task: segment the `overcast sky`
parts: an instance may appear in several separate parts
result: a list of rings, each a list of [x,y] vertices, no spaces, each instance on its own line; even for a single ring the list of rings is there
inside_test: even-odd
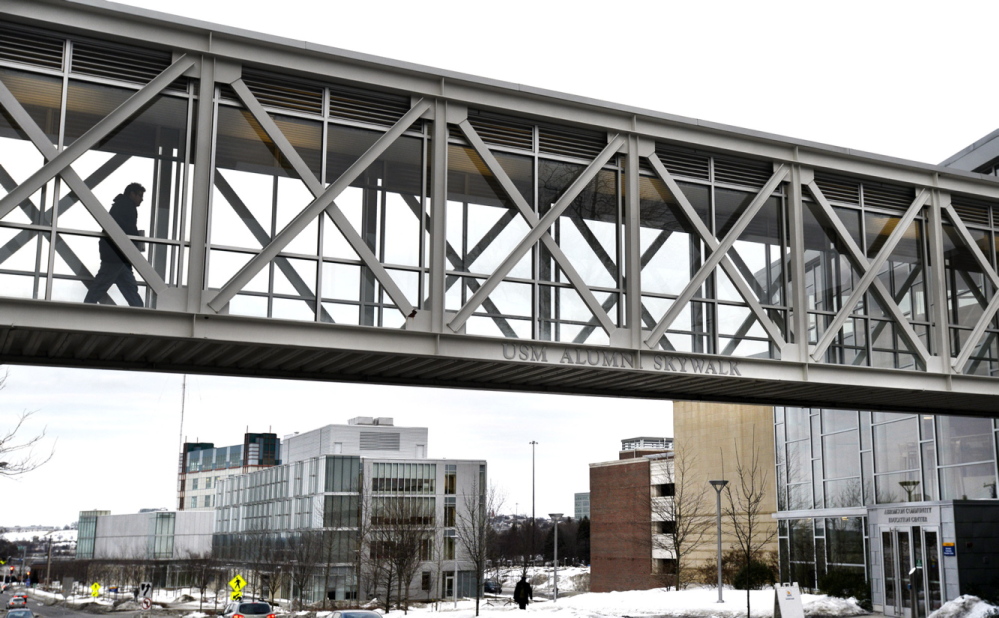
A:
[[[268,4],[196,0],[175,0],[168,5],[174,14],[485,77],[922,162],[937,163],[996,128],[999,87],[993,77],[994,26],[999,20],[999,2],[983,2],[685,2],[616,0],[605,4],[511,0],[500,3],[383,0],[377,3],[289,0]],[[8,423],[22,410],[36,410],[29,432],[47,425],[47,446],[56,449],[51,463],[19,481],[0,480],[5,495],[19,495],[0,516],[0,525],[70,523],[81,509],[106,509],[118,513],[175,505],[178,450],[182,437],[225,445],[240,443],[246,430],[284,435],[362,415],[393,417],[397,425],[430,427],[430,457],[487,458],[492,479],[506,495],[506,512],[531,513],[531,440],[537,440],[537,513],[573,512],[573,492],[588,491],[588,463],[616,458],[622,437],[673,435],[670,403],[190,376],[183,431],[180,424],[181,377],[173,375],[11,367],[7,388],[0,397],[0,422]],[[126,4],[160,10],[163,0],[131,0]]]

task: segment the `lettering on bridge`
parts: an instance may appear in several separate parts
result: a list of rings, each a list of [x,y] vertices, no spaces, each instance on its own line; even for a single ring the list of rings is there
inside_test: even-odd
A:
[[[503,359],[540,363],[555,363],[566,365],[630,369],[643,369],[640,355],[633,351],[624,352],[607,350],[559,348],[562,354],[545,344],[522,344],[502,343]],[[655,354],[652,358],[652,370],[675,373],[687,373],[726,376],[742,376],[738,360],[724,359],[709,359],[677,355]]]

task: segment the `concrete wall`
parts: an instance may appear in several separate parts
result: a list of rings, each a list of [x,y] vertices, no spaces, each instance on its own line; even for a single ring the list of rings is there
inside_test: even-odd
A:
[[[953,505],[954,513],[958,578],[961,594],[969,594],[994,599],[999,590],[999,502],[989,501],[954,501]],[[949,559],[945,557],[945,567]]]
[[[149,512],[133,514],[105,515],[98,517],[94,550],[94,559],[153,559],[153,553],[156,517],[163,512]],[[210,511],[177,511],[174,519],[173,559],[185,559],[195,555],[210,553],[212,546],[212,534],[214,522],[214,513]]]
[[[737,460],[747,466],[756,450],[759,454],[759,469],[766,489],[760,521],[767,535],[773,532],[773,539],[765,551],[777,552],[778,546],[776,533],[777,523],[772,517],[776,510],[775,456],[773,408],[768,406],[737,405],[706,402],[675,401],[673,406],[674,420],[674,435],[677,459],[687,457],[687,474],[697,483],[703,483],[707,488],[710,529],[700,545],[689,556],[685,569],[695,568],[705,564],[715,564],[717,549],[715,491],[707,482],[711,480],[727,479],[733,492],[738,485]],[[724,551],[736,546],[729,521],[723,518],[722,546]],[[724,489],[721,502],[724,510],[727,501]]]

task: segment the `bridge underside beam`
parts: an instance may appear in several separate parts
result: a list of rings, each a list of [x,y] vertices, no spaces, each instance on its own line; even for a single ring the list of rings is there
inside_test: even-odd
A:
[[[917,412],[991,417],[995,415],[996,388],[988,378],[966,377],[936,378],[917,372],[732,358],[723,361],[709,356],[615,349],[598,352],[584,346],[549,343],[515,343],[492,338],[435,335],[421,332],[260,320],[257,341],[247,341],[247,319],[227,316],[192,316],[181,313],[148,312],[0,299],[0,311],[8,318],[0,329],[0,363],[350,382],[672,400],[691,400]]]

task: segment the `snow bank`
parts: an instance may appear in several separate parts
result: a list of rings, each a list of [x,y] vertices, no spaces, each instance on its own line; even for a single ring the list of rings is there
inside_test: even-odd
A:
[[[992,618],[999,617],[999,608],[988,603],[975,596],[969,595],[963,595],[955,599],[946,603],[939,609],[931,613],[929,618]]]

